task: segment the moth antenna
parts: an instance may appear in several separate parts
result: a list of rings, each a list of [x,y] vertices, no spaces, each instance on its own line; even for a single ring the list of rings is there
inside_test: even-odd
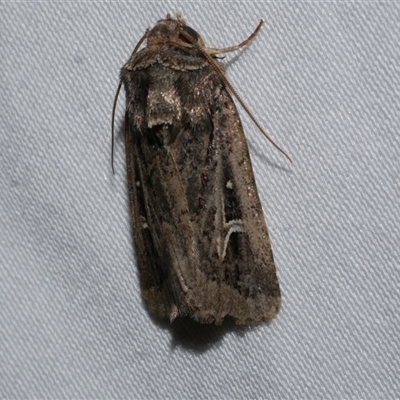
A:
[[[181,30],[181,34],[195,47],[205,56],[208,61],[213,67],[217,73],[223,81],[227,88],[236,98],[256,126],[270,143],[279,151],[291,162],[292,161],[288,154],[273,141],[265,131],[251,112],[248,107],[226,77],[224,73],[212,57],[213,54],[218,54],[217,49],[211,49],[211,53],[208,49],[201,46],[188,34],[185,31]],[[235,50],[239,49],[249,43],[256,35],[259,31],[263,23],[262,19],[259,24],[255,30],[245,41],[238,45],[223,49],[221,49],[221,52],[235,51]]]
[[[114,127],[115,113],[117,100],[119,95],[122,84],[122,82],[120,81],[116,92],[114,97],[112,113],[112,129],[111,148],[111,164],[113,176],[115,174],[114,167]]]
[[[218,54],[226,53],[236,51],[250,43],[255,37],[259,32],[264,22],[263,20],[260,20],[259,24],[251,35],[241,43],[237,45],[221,49],[215,48],[207,48],[207,53],[211,55]]]
[[[114,128],[115,114],[116,106],[118,98],[122,84],[121,79],[114,97],[112,112],[112,122],[111,120],[112,128],[111,149],[111,162],[113,176],[115,174],[114,167]],[[141,45],[148,35],[149,29],[147,29],[145,33],[139,41],[135,47],[129,59],[130,60],[138,50]]]

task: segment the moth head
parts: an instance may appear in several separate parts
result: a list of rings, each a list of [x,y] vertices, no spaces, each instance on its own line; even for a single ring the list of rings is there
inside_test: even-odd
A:
[[[149,46],[162,44],[167,42],[171,42],[186,47],[193,47],[193,43],[204,48],[205,44],[200,34],[190,27],[186,25],[185,21],[180,14],[177,14],[175,19],[168,14],[167,15],[166,19],[158,21],[156,25],[150,30],[147,36],[147,43]]]

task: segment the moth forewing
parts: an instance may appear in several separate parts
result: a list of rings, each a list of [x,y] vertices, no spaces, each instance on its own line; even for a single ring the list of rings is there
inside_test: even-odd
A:
[[[213,59],[212,48],[208,54],[201,37],[178,16],[174,19],[169,15],[146,34],[147,46],[133,54],[121,71],[121,81],[127,93],[125,130],[127,171],[133,231],[139,269],[142,294],[149,309],[156,316],[172,320],[179,316],[189,316],[200,322],[221,324],[226,315],[233,317],[237,325],[251,325],[271,320],[280,308],[280,291],[267,229],[255,183],[247,145],[242,126],[231,93],[235,94],[223,74],[223,66]]]

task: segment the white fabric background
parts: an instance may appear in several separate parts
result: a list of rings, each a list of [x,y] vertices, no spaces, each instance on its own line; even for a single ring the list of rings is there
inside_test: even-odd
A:
[[[158,2],[116,4],[112,3],[1,3],[0,78],[0,398],[8,398],[298,398],[394,398],[400,394],[400,162],[400,3],[289,2]],[[110,129],[111,109],[120,69],[144,32],[168,13],[179,11],[212,48],[238,44],[252,32],[261,18],[267,22],[253,44],[236,54],[227,55],[228,77],[270,135],[294,158],[291,165],[263,137],[240,109],[270,233],[283,296],[283,309],[271,324],[249,329],[161,323],[150,317],[141,300],[130,227],[122,134],[124,95],[120,99],[117,112],[116,175],[112,176],[110,165]]]

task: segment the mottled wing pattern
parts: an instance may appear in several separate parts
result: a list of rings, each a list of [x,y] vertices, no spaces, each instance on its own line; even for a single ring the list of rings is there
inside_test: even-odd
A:
[[[199,290],[197,304],[203,304],[207,300],[207,306],[199,309],[199,318],[211,319],[219,323],[226,314],[235,318],[237,324],[242,325],[255,324],[272,319],[278,311],[281,303],[280,292],[267,228],[256,188],[247,145],[240,120],[230,95],[221,84],[216,90],[214,97],[212,144],[213,156],[217,161],[213,166],[213,172],[204,188],[204,198],[206,203],[199,218],[198,250],[208,261],[204,263],[199,260],[200,269],[207,278],[208,293]],[[214,224],[209,223],[213,220]]]
[[[195,71],[180,71],[155,63],[147,68],[138,70],[125,79],[123,70],[121,76],[127,92],[126,133],[126,155],[134,240],[136,245],[142,292],[144,298],[151,312],[160,317],[173,319],[179,315],[188,315],[201,322],[220,324],[225,316],[231,315],[239,325],[255,324],[270,320],[278,311],[280,304],[280,293],[267,229],[256,189],[246,142],[235,105],[219,77],[209,65]]]

